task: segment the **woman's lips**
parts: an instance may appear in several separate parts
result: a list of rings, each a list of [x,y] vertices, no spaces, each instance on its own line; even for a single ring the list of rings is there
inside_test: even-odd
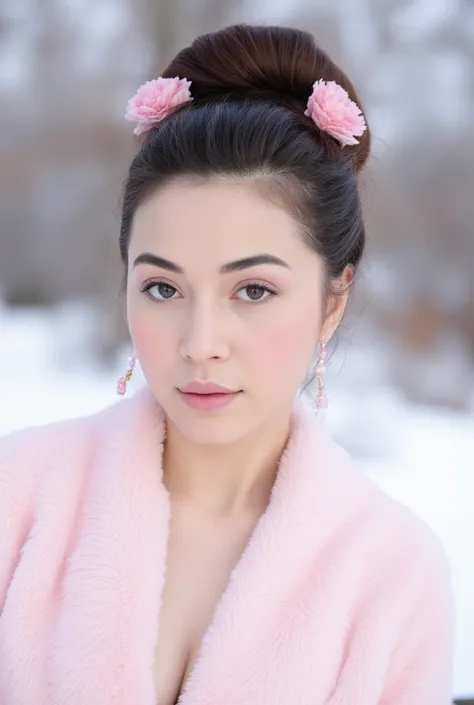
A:
[[[213,393],[201,393],[185,392],[178,390],[179,395],[186,404],[192,408],[197,410],[208,411],[222,408],[228,406],[241,392]]]

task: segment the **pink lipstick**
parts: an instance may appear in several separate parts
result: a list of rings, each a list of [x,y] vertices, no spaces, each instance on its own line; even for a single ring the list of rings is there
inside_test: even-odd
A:
[[[240,392],[242,390],[233,390],[223,386],[212,383],[207,383],[193,382],[177,390],[185,403],[192,408],[198,410],[208,411],[222,408],[230,404]]]

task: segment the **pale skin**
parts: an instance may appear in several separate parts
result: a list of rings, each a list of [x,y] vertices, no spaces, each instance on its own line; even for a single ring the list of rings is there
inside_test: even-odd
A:
[[[323,304],[324,272],[320,258],[302,241],[299,224],[286,209],[264,199],[251,182],[221,178],[198,183],[181,180],[165,186],[137,208],[130,239],[127,290],[127,316],[131,338],[148,384],[165,412],[167,427],[163,464],[164,482],[170,496],[172,510],[165,585],[156,646],[155,677],[158,705],[174,705],[196,661],[203,638],[232,571],[268,503],[280,456],[288,440],[290,415],[296,393],[303,382],[319,339],[330,339],[343,316],[353,272],[349,266],[337,283],[340,292]],[[192,410],[182,400],[177,389],[193,381],[211,381],[241,392],[228,407],[210,412]],[[261,254],[271,255],[286,264],[266,263],[222,273],[223,265]],[[134,263],[145,252],[177,264],[183,273],[172,272],[156,263]],[[151,286],[148,293],[141,291],[146,281]]]

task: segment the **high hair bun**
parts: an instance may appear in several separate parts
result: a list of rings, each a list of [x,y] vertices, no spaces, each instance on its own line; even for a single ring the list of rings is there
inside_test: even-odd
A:
[[[287,27],[239,24],[200,36],[188,47],[180,51],[161,75],[170,78],[178,76],[192,82],[193,108],[205,103],[223,100],[249,99],[284,104],[307,126],[332,154],[341,153],[342,147],[335,139],[319,130],[310,118],[303,115],[316,80],[334,81],[342,87],[363,112],[362,106],[353,85],[346,75],[315,42],[311,33]],[[360,171],[370,154],[370,132],[368,125],[357,145],[345,146],[342,153],[350,156],[354,171]]]

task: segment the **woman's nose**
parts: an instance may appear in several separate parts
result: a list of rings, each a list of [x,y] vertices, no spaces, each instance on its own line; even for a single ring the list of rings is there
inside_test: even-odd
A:
[[[222,319],[218,312],[209,305],[205,306],[201,305],[193,307],[185,321],[185,327],[181,338],[180,353],[182,357],[196,363],[203,363],[211,359],[226,359],[229,354],[229,346]]]

